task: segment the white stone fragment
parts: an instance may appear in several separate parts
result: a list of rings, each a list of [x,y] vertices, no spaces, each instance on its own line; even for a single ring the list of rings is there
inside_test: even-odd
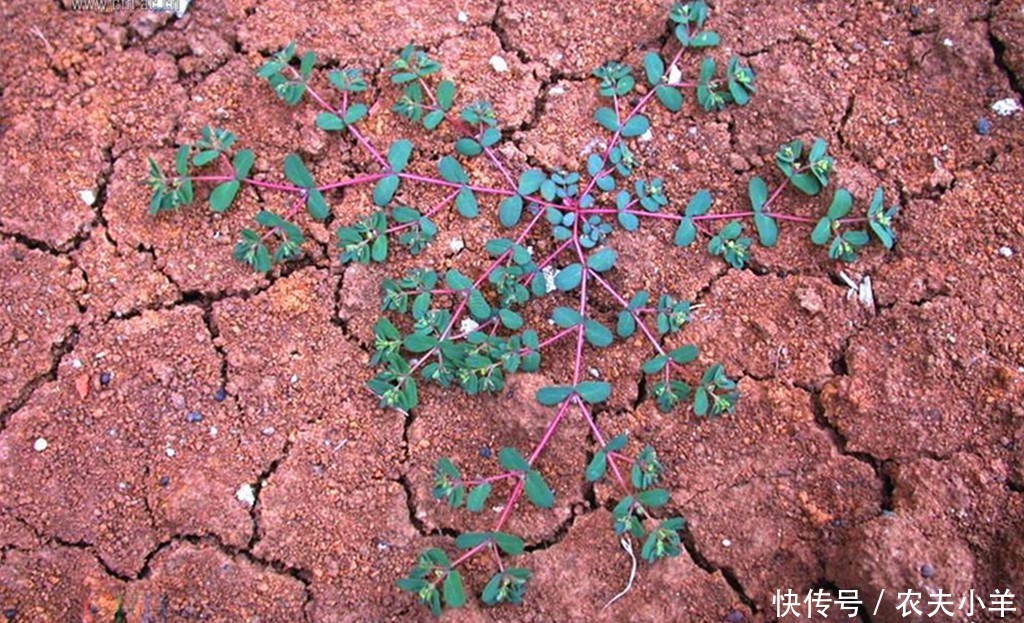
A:
[[[653,140],[653,136],[652,132],[649,127],[645,132],[638,137],[639,142],[649,142]]]
[[[669,68],[668,73],[668,79],[669,83],[676,83],[681,82],[682,78],[682,72],[676,64],[672,64]]]
[[[85,204],[89,206],[93,206],[96,201],[96,195],[94,191],[86,189],[88,190],[82,190],[78,192],[78,195]]]
[[[459,11],[457,15],[457,21],[461,23],[467,23],[469,19],[469,17],[467,13],[463,11]]]
[[[465,248],[465,243],[461,237],[452,238],[449,244],[451,250],[457,253]]]
[[[948,48],[952,48],[954,44],[953,45],[953,41],[949,38],[945,38],[942,42],[943,45]]]
[[[552,96],[559,96],[565,94],[565,89],[562,85],[558,84],[553,86],[549,89],[548,94]]]
[[[40,437],[35,440],[33,447],[36,452],[41,452],[45,451],[48,447],[48,441],[44,438]]]
[[[256,501],[254,487],[250,484],[247,483],[240,486],[236,491],[235,496],[237,500],[249,507],[252,507]]]
[[[495,55],[489,59],[489,63],[494,70],[499,73],[503,73],[508,71],[509,69],[508,63],[501,56]]]
[[[474,331],[479,328],[479,324],[471,318],[464,318],[460,325],[460,331],[463,333],[468,333]]]
[[[998,252],[1002,257],[1007,258],[1012,258],[1014,254],[1014,250],[1007,246],[1003,246],[999,248]]]
[[[558,271],[553,266],[547,265],[542,270],[542,275],[544,279],[546,293],[550,293],[556,289],[555,282],[555,277]]]
[[[1005,98],[992,104],[991,108],[999,116],[1005,117],[1013,115],[1022,110],[1020,102],[1013,98]]]

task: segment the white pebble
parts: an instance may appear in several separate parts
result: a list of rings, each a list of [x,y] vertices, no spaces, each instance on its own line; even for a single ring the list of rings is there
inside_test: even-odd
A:
[[[1005,98],[994,103],[991,107],[994,112],[998,115],[1004,117],[1010,116],[1022,110],[1020,102],[1013,98]]]
[[[555,283],[555,277],[558,271],[553,266],[547,265],[542,270],[542,274],[545,284],[545,293],[550,293],[557,289]]]
[[[1007,246],[1003,246],[999,248],[998,253],[1005,258],[1011,258],[1014,254],[1014,250]]]
[[[167,447],[165,451],[166,455],[170,458],[173,458],[176,454],[175,450],[171,447]]]
[[[76,358],[71,361],[72,368],[76,369],[81,369],[83,366],[81,359]]]
[[[449,244],[451,250],[457,253],[465,248],[465,243],[461,237],[452,238]]]
[[[48,441],[44,438],[40,437],[35,440],[33,447],[36,452],[41,452],[45,451],[48,447]]]
[[[945,38],[942,42],[943,45],[948,48],[952,48],[954,44],[953,45],[953,41],[949,38]]]
[[[549,88],[548,94],[552,96],[559,96],[565,94],[565,88],[561,85],[556,85]]]
[[[682,72],[676,64],[670,66],[668,74],[668,79],[669,83],[679,83],[682,79]]]
[[[469,18],[468,14],[463,11],[459,11],[457,15],[457,19],[459,23],[464,23],[468,22]]]
[[[78,194],[80,198],[86,205],[91,206],[95,204],[96,200],[96,196],[94,191],[90,190],[81,190]]]
[[[218,434],[218,428],[215,426],[211,426],[209,430],[209,432],[212,437],[216,437]]]
[[[588,370],[590,375],[594,378],[599,378],[600,376],[600,371],[595,368],[592,367]]]
[[[464,318],[460,325],[460,330],[464,333],[468,333],[476,330],[481,325],[471,318]]]
[[[489,59],[489,63],[496,72],[501,73],[507,72],[509,69],[507,62],[501,56],[495,55]]]
[[[237,500],[250,507],[254,505],[256,501],[254,488],[249,484],[242,484],[236,491],[235,496]]]
[[[732,543],[731,540],[727,539],[723,539],[725,540],[722,540],[722,545],[725,547],[731,547]]]
[[[264,436],[273,436],[276,431],[277,430],[273,427],[269,427],[265,428],[261,431]]]
[[[653,136],[650,128],[649,128],[637,138],[641,142],[650,142],[653,138]]]

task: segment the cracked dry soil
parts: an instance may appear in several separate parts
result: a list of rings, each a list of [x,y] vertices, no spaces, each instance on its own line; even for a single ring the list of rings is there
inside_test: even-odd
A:
[[[258,155],[256,171],[273,177],[284,154],[298,149],[318,175],[341,178],[368,163],[348,141],[313,130],[311,107],[285,108],[253,75],[254,66],[289,40],[319,51],[328,67],[355,63],[370,69],[374,113],[365,130],[378,143],[414,135],[424,168],[449,146],[448,130],[426,137],[387,112],[397,93],[382,70],[396,48],[410,40],[429,47],[460,85],[462,99],[490,98],[502,116],[506,157],[521,166],[569,166],[600,132],[589,119],[597,98],[588,70],[613,57],[636,65],[645,50],[668,45],[664,2],[488,0],[294,4],[280,0],[196,0],[184,18],[74,11],[70,2],[11,0],[0,5],[0,159],[0,621],[113,621],[120,602],[129,621],[419,621],[430,616],[393,586],[421,549],[486,523],[430,500],[430,468],[437,456],[448,453],[473,472],[494,468],[479,450],[532,441],[547,417],[531,394],[558,374],[516,376],[505,396],[472,398],[429,388],[411,416],[379,410],[364,386],[376,287],[411,264],[404,256],[382,267],[339,267],[328,227],[308,223],[314,239],[302,260],[265,278],[230,260],[233,241],[257,210],[277,200],[248,188],[224,218],[197,206],[153,220],[145,214],[144,157],[165,157],[209,122],[235,131]],[[741,380],[743,399],[735,416],[710,422],[656,412],[637,369],[645,354],[630,343],[613,346],[598,365],[617,393],[600,417],[603,426],[657,446],[667,465],[674,510],[689,519],[685,556],[642,570],[634,590],[604,613],[600,607],[624,585],[630,569],[609,528],[611,491],[580,482],[590,444],[581,426],[567,426],[540,465],[560,494],[554,511],[522,510],[510,527],[531,543],[522,563],[536,572],[525,606],[450,613],[452,621],[773,621],[775,590],[856,589],[869,604],[885,589],[882,611],[861,621],[895,621],[895,590],[989,593],[998,588],[1024,594],[1024,409],[1022,405],[1024,212],[1024,118],[994,116],[992,102],[1020,95],[1024,74],[1024,1],[716,0],[712,27],[759,72],[759,93],[749,107],[709,116],[688,105],[680,115],[653,114],[653,141],[637,145],[648,176],[661,175],[677,197],[707,186],[725,211],[742,205],[749,176],[770,173],[775,146],[794,136],[824,135],[839,160],[838,182],[863,199],[879,183],[903,205],[898,248],[886,256],[873,249],[851,268],[832,265],[795,229],[745,271],[730,271],[698,250],[674,250],[667,226],[618,237],[618,284],[674,293],[705,305],[677,340],[700,344],[703,362],[722,360]],[[450,220],[422,263],[478,270],[493,223]],[[868,310],[847,297],[839,270],[873,280],[877,305]],[[329,196],[340,222],[370,209],[366,189]],[[808,217],[820,208],[791,197],[783,208]],[[497,53],[508,62],[508,74],[496,74],[486,60]],[[487,570],[471,565],[467,581],[479,587]],[[413,206],[431,200],[430,191],[407,191]],[[991,133],[977,132],[979,118],[992,120]],[[454,236],[466,245],[456,256],[448,244]]]

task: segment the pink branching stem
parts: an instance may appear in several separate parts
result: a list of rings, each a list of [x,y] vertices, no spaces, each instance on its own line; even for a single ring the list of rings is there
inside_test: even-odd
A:
[[[537,272],[531,273],[524,277],[524,284],[529,285],[535,277],[540,271],[551,263],[573,243],[569,240],[566,240],[554,251],[544,259],[541,263],[537,265]]]
[[[527,460],[531,467],[550,442],[559,425],[566,415],[571,400],[567,399],[561,405],[556,415],[549,424],[542,438],[535,447]],[[525,478],[519,477],[505,503],[501,514],[493,527],[493,531],[500,531],[511,515],[512,510],[523,493]],[[457,566],[470,558],[483,549],[488,543],[484,543],[467,551],[454,561],[452,567]]]
[[[498,546],[497,548],[493,542],[490,546],[490,553],[494,554],[495,561],[498,565],[498,571],[505,574],[505,565],[502,561],[502,556],[498,554]]]
[[[423,214],[421,218],[428,218],[436,213],[453,201],[458,194],[458,191],[454,191],[433,207],[430,210]],[[413,221],[396,225],[385,230],[385,234],[389,234],[401,231],[416,225],[419,223],[419,219]]]
[[[372,156],[376,160],[385,168],[390,168],[390,165],[377,149],[372,146],[372,145],[353,124],[345,124],[351,133],[357,140]]]
[[[229,175],[219,176],[210,176],[175,177],[174,180],[179,180],[190,179],[194,182],[225,182],[233,180],[235,178]]]
[[[475,479],[468,479],[463,481],[462,484],[467,485],[475,485],[485,483],[491,483],[519,477],[518,473],[512,472],[504,472],[504,473],[492,476]]]
[[[618,128],[604,151],[600,169],[603,170],[607,164],[612,151],[621,137],[622,128],[636,115],[640,113],[646,106],[651,99],[656,95],[656,88],[651,88],[624,119],[620,119]],[[594,176],[588,183],[581,196],[584,196],[590,193],[600,176]],[[685,48],[681,48],[676,54],[669,66],[674,65],[678,62]]]
[[[557,342],[562,339],[566,336],[576,331],[576,327],[570,327],[560,331],[555,335],[539,343],[538,349],[542,349],[552,344]]]
[[[443,179],[403,172],[398,174],[399,178],[441,186],[457,188],[467,187],[471,191],[484,194],[494,194],[508,196],[516,194],[514,191],[483,186],[477,186],[448,181]]]
[[[366,174],[356,177],[331,183],[317,188],[322,192],[349,186],[375,182],[391,174],[388,171],[382,173]]]
[[[292,203],[283,218],[286,220],[290,219],[301,210],[306,200],[306,194],[300,194]],[[278,233],[280,229],[279,227],[274,227],[263,234],[261,240],[265,241]]]
[[[591,413],[579,396],[573,396],[574,399],[582,414],[586,420],[598,444],[603,448],[606,446],[606,442]],[[624,479],[618,467],[613,461],[608,461],[611,467],[614,475],[623,490],[627,490]]]
[[[452,329],[457,325],[468,305],[468,297],[463,297],[456,308],[447,326],[438,340],[437,344],[421,357],[411,368],[406,378],[410,378],[416,370],[438,352],[440,344],[446,340],[451,334]],[[505,262],[511,255],[511,249],[498,256],[473,284],[473,288],[477,288],[489,277],[491,273]],[[545,212],[539,211],[528,224],[527,224],[514,242],[519,245],[525,239],[540,220]]]
[[[493,150],[489,147],[484,147],[484,151],[490,160],[507,181],[513,191],[516,191],[517,184],[505,165],[501,162]]]
[[[458,567],[460,565],[471,558],[484,549],[488,547],[489,542],[485,542],[477,545],[460,555],[456,560],[452,562],[452,568]]]
[[[304,188],[288,184],[284,184],[264,181],[246,178],[244,182],[250,185],[271,190],[275,190],[287,192],[301,192],[305,190]]]
[[[347,96],[343,99],[343,104],[341,109],[336,108],[329,103],[307,82],[305,85],[307,91],[314,100],[323,108],[327,111],[333,114],[340,114],[343,118],[347,112],[348,105]],[[346,124],[346,126],[359,143],[383,166],[387,169],[388,165],[386,160],[352,124]],[[289,67],[293,75],[297,78],[301,78],[301,74],[293,68]]]
[[[608,454],[609,458],[622,461],[628,464],[632,464],[636,461],[632,458],[618,452],[610,452]]]
[[[585,339],[585,329],[583,323],[578,326],[578,332],[576,352],[573,374],[573,385],[577,385],[580,381],[583,361],[583,347]],[[580,295],[579,312],[581,316],[586,317],[587,298],[586,297],[588,276],[589,270],[583,272],[580,289]],[[574,228],[572,240],[578,257],[582,265],[586,267],[586,260],[581,246],[579,242],[579,227],[580,219],[576,219],[573,225]]]
[[[661,356],[666,354],[660,343],[650,331],[641,317],[635,310],[630,310],[628,301],[617,292],[614,287],[596,272],[589,269],[586,272],[590,274],[623,308],[631,313],[639,326],[648,339]]]

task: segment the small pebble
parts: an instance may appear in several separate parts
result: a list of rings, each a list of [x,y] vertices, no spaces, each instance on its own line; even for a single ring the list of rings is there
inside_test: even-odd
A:
[[[80,369],[84,366],[81,360],[77,358],[76,358],[71,361],[72,368],[76,369]]]
[[[977,133],[984,136],[989,135],[992,130],[993,125],[992,122],[985,118],[980,118],[976,124],[976,129]]]
[[[507,62],[501,57],[497,55],[493,55],[489,60],[490,65],[496,72],[501,73],[507,72],[509,69]]]
[[[276,431],[277,430],[273,427],[269,427],[265,428],[261,431],[264,436],[273,436]]]
[[[1005,98],[992,104],[991,109],[998,115],[1004,117],[1010,116],[1022,110],[1020,102],[1013,98]]]
[[[201,422],[203,418],[202,414],[197,411],[192,411],[187,414],[186,419],[189,423],[196,423]]]
[[[483,447],[479,451],[479,455],[483,458],[487,459],[491,458],[492,454],[491,448]]]
[[[96,194],[91,190],[83,190],[78,193],[79,197],[86,205],[91,206],[95,204],[96,200]]]
[[[159,478],[158,482],[161,487],[166,487],[170,484],[170,480],[169,476],[166,476],[166,475]]]
[[[745,621],[745,617],[742,612],[734,610],[727,615],[725,621],[728,623],[742,623]]]
[[[225,388],[222,387],[217,389],[214,395],[214,399],[218,402],[223,402],[227,397],[227,392]]]
[[[9,621],[13,621],[18,615],[18,610],[13,608],[8,608],[3,611],[4,616]]]
[[[1003,257],[1008,259],[1013,257],[1014,251],[1010,247],[1006,246],[999,247],[998,253]]]
[[[929,564],[925,564],[921,566],[920,571],[921,576],[925,578],[932,578],[935,574],[935,570],[933,566]]]
[[[48,442],[45,438],[39,437],[41,438],[37,438],[33,445],[34,450],[37,452],[41,452],[45,451],[48,447]]]
[[[112,374],[108,372],[102,372],[100,375],[100,381],[101,385],[105,386],[109,385],[112,379]]]
[[[463,11],[459,11],[457,15],[457,21],[461,23],[465,23],[468,22],[469,18],[468,14]]]
[[[732,543],[731,540],[727,539],[723,539],[722,541],[722,545],[727,548],[731,547]]]
[[[176,454],[175,450],[171,447],[167,447],[165,451],[165,453],[169,458],[173,458]]]
[[[254,505],[256,500],[254,488],[249,484],[243,484],[236,491],[235,496],[237,500],[250,507]]]

